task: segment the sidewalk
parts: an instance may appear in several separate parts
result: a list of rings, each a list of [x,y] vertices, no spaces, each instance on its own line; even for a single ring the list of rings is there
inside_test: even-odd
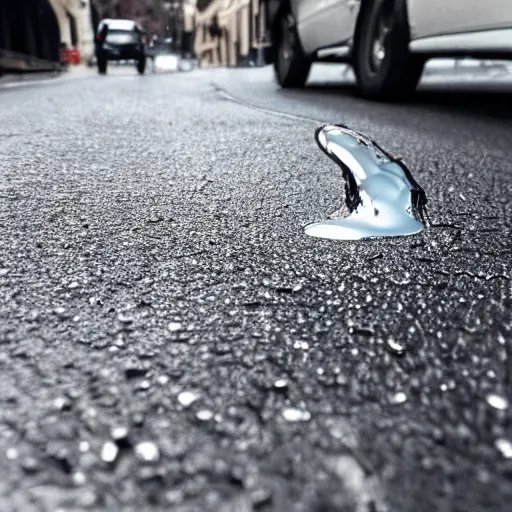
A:
[[[499,60],[456,59],[450,58],[428,60],[421,80],[423,84],[460,82],[465,84],[474,82],[494,84],[505,84],[512,83],[512,62]],[[342,64],[314,63],[308,80],[308,84],[337,84],[341,83],[348,84],[355,83],[355,77],[351,66]]]
[[[76,66],[72,66],[60,72],[41,72],[19,73],[13,73],[0,76],[0,89],[5,88],[10,88],[46,83],[53,81],[75,79],[96,75],[96,67],[89,67],[84,64]]]

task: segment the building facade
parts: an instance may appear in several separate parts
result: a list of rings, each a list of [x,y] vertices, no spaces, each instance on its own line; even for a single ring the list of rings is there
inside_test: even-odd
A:
[[[92,25],[91,8],[90,0],[1,0],[0,5],[0,70],[13,70],[48,69],[57,66],[60,60],[60,53],[61,43],[70,48],[75,46],[80,52],[82,60],[88,61],[94,52],[94,33]]]
[[[268,46],[267,38],[266,13],[265,5],[263,0],[213,0],[203,11],[196,10],[195,21],[195,51],[201,66],[232,66],[245,65],[251,60],[256,61],[255,56]]]
[[[92,23],[91,0],[48,0],[54,11],[58,21],[60,36],[60,43],[69,48],[76,47],[79,51],[83,60],[87,62],[92,57],[94,50],[94,31]]]
[[[28,0],[21,2],[17,0],[1,0],[0,5],[0,67],[10,67],[22,69],[24,62],[22,57],[31,57],[33,61],[44,61],[57,62],[59,58],[59,36],[57,19],[53,10],[47,0]]]

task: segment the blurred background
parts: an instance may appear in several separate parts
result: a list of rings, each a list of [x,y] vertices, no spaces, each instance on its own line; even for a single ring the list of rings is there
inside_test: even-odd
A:
[[[11,75],[19,72],[78,70],[96,64],[94,41],[99,21],[105,18],[123,18],[133,20],[145,31],[146,55],[153,63],[153,71],[189,70],[197,66],[204,68],[221,66],[230,67],[262,66],[271,61],[271,25],[265,0],[0,0],[0,75]],[[512,67],[509,61],[478,60],[457,56],[450,58],[436,59],[427,63],[423,76],[423,83],[440,78],[444,83],[453,79],[459,81],[463,76],[500,85],[504,78],[509,79]],[[314,81],[353,83],[355,79],[351,67],[344,65],[335,67],[315,64],[309,77]]]
[[[102,18],[125,18],[134,20],[145,30],[152,42],[165,40],[172,42],[172,50],[185,56],[197,56],[203,65],[240,65],[256,63],[259,55],[261,64],[262,48],[266,47],[266,27],[262,0],[20,0],[3,0],[0,4],[0,71],[58,70],[62,66],[93,63],[95,29]]]

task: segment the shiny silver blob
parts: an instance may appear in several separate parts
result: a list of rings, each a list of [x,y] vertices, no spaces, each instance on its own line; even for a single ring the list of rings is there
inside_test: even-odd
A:
[[[368,137],[341,125],[327,125],[317,130],[315,136],[320,148],[341,167],[345,181],[346,203],[350,213],[346,218],[329,220],[308,225],[305,229],[306,234],[311,236],[339,240],[356,240],[377,237],[405,236],[415,234],[424,229],[423,214],[427,200],[423,189],[418,185],[405,165],[398,159],[386,152]]]

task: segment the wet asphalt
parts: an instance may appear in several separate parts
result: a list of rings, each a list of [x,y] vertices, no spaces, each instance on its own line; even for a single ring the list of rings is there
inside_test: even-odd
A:
[[[512,498],[512,255],[512,171],[511,92],[481,93],[462,81],[441,86],[428,82],[412,100],[396,105],[370,103],[360,99],[351,84],[317,74],[306,91],[279,91],[271,79],[271,69],[221,70],[138,77],[132,68],[119,68],[106,77],[91,76],[0,90],[0,509],[5,512],[108,510],[113,511],[324,512],[508,511]],[[324,219],[343,205],[343,181],[339,170],[316,146],[313,130],[323,122],[346,124],[371,136],[388,151],[401,156],[428,197],[428,228],[417,236],[357,242],[336,242],[306,237],[305,224]]]

